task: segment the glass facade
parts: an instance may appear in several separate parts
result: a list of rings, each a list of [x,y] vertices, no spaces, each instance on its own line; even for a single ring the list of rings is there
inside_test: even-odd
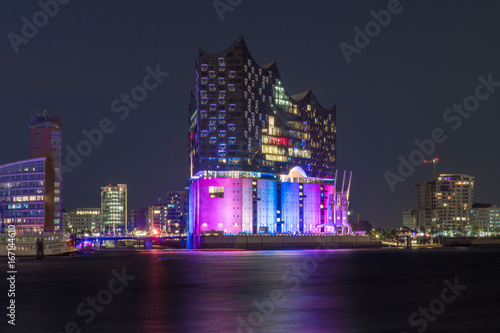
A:
[[[106,235],[113,234],[111,235],[124,234],[127,230],[127,184],[118,184],[115,186],[111,185],[102,187],[101,192],[101,208],[102,220],[101,233]]]
[[[242,36],[234,44],[221,53],[211,54],[201,50],[196,64],[195,83],[189,107],[189,156],[191,184],[189,190],[189,233],[199,234],[214,230],[229,234],[275,234],[279,233],[300,234],[314,234],[321,233],[346,234],[351,232],[346,219],[349,191],[335,190],[336,148],[336,107],[323,108],[310,90],[294,95],[289,94],[284,85],[275,62],[262,66],[253,60]]]
[[[205,171],[226,171],[233,170],[279,174],[287,174],[295,166],[301,166],[310,177],[325,178],[333,178],[333,170],[336,166],[336,107],[324,108],[320,105],[310,90],[296,95],[290,95],[283,84],[276,63],[260,66],[252,58],[242,37],[240,38],[226,50],[217,54],[210,54],[201,50],[196,65],[196,77],[189,110],[189,156],[191,177],[195,177]]]
[[[53,179],[54,179],[53,170],[45,157],[41,157],[12,163],[0,166],[0,203],[2,210],[5,225],[14,224],[19,234],[30,233],[37,233],[45,231],[54,231],[54,211],[55,211]]]

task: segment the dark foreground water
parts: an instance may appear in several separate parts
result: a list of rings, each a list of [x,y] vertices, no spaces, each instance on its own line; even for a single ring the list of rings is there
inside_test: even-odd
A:
[[[19,258],[16,285],[16,327],[7,326],[7,285],[4,278],[1,285],[2,315],[1,332],[166,332],[400,332],[500,332],[500,251],[484,249],[443,249],[399,250],[384,249],[380,250],[285,251],[247,252],[167,252],[105,251],[68,257],[37,259]],[[2,270],[7,272],[7,261],[0,259]]]

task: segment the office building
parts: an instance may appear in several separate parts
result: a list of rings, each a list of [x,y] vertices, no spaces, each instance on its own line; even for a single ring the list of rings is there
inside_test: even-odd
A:
[[[310,90],[294,95],[289,94],[284,85],[275,62],[261,66],[252,57],[242,36],[234,44],[222,52],[213,54],[200,50],[196,64],[195,83],[189,107],[189,158],[191,182],[189,190],[189,232],[198,234],[213,229],[230,233],[313,233],[328,232],[345,234],[351,231],[347,218],[348,190],[335,188],[334,170],[336,166],[336,106],[323,108]]]
[[[111,234],[113,235],[127,233],[127,184],[121,184],[113,185],[109,184],[109,185],[101,188],[101,205],[102,223],[101,230],[105,235]]]
[[[71,233],[86,233],[90,235],[100,233],[100,228],[102,224],[102,217],[101,213],[100,208],[79,208],[63,213],[65,230]]]
[[[415,209],[408,209],[403,211],[403,226],[415,231],[417,230],[417,221],[418,211]]]
[[[15,225],[17,233],[21,234],[47,232],[55,231],[54,223],[57,204],[54,200],[55,196],[54,179],[54,169],[49,158],[45,157],[40,157],[27,160],[19,161],[0,166],[0,203],[2,210],[5,225]]]
[[[62,223],[63,197],[62,198],[63,183],[61,170],[62,150],[62,125],[60,116],[49,116],[46,110],[40,115],[31,116],[30,127],[30,134],[31,158],[46,157],[48,162],[54,170],[54,177],[53,181],[54,193],[54,204],[55,210],[54,212],[53,231],[62,231],[63,228]]]

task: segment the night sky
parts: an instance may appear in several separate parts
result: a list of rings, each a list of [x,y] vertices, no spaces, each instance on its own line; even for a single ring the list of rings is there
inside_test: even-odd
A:
[[[378,32],[373,29],[370,43],[353,53],[349,64],[339,45],[343,42],[354,46],[355,26],[365,31],[365,25],[374,19],[370,12],[385,9],[391,1],[245,1],[224,13],[222,22],[211,1],[93,1],[73,0],[63,6],[30,38],[19,44],[17,54],[8,37],[9,32],[22,36],[23,16],[33,23],[33,17],[41,8],[36,1],[5,0],[0,2],[0,110],[2,114],[0,164],[29,158],[29,121],[31,116],[46,109],[52,114],[62,115],[63,125],[63,150],[76,147],[85,137],[81,131],[98,128],[102,119],[109,118],[114,128],[72,172],[64,174],[65,209],[100,206],[100,187],[111,183],[128,183],[130,208],[136,209],[147,206],[167,191],[183,189],[188,183],[188,106],[199,48],[215,53],[222,51],[243,35],[254,58],[261,65],[276,60],[285,86],[292,95],[311,88],[323,107],[337,105],[337,158],[339,170],[353,170],[351,208],[376,227],[401,225],[401,210],[416,207],[416,182],[432,179],[431,165],[420,165],[392,192],[383,174],[387,171],[397,174],[399,154],[406,159],[417,147],[413,140],[429,139],[434,129],[441,128],[448,140],[437,144],[432,155],[440,158],[438,172],[467,173],[476,177],[474,201],[500,204],[498,185],[500,180],[499,123],[500,87],[480,90],[481,95],[489,94],[466,119],[445,121],[446,110],[474,95],[480,76],[500,83],[500,1],[435,1],[403,0],[389,23]],[[159,64],[160,71],[170,73],[126,116],[112,111],[111,104],[143,81],[148,66],[154,69]]]

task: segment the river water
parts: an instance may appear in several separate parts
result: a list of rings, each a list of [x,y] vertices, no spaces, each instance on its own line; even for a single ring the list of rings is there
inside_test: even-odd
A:
[[[140,252],[133,250],[103,250],[99,252],[78,254],[74,257],[47,257],[42,260],[18,257],[16,283],[16,327],[7,325],[7,318],[4,313],[1,332],[246,332],[319,332],[498,332],[500,325],[500,250],[458,248],[454,249],[418,249],[271,251],[162,251]],[[1,294],[6,296],[8,287],[3,278]],[[1,258],[0,264],[7,272],[7,261]],[[2,309],[8,305],[3,296]]]

